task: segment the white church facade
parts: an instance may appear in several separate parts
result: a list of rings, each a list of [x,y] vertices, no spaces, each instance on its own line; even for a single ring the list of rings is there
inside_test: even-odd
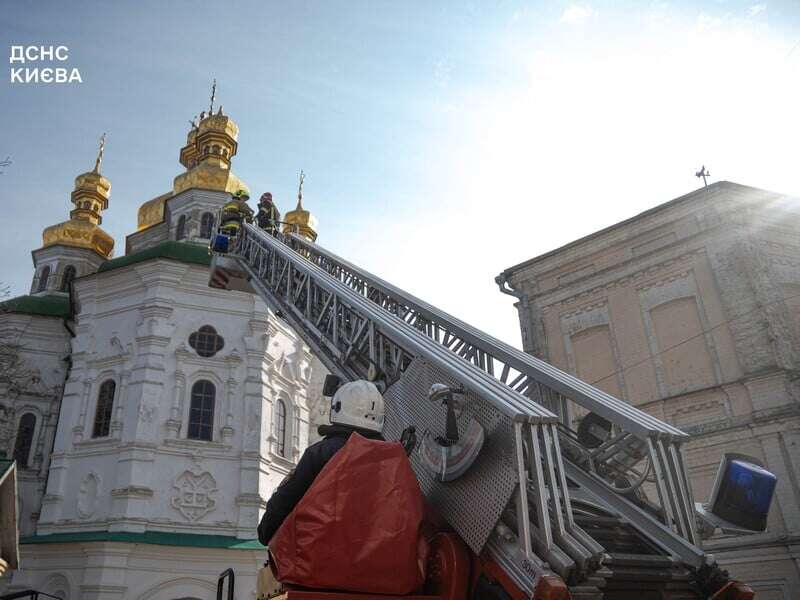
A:
[[[175,178],[173,190],[141,205],[137,231],[126,238],[126,255],[112,259],[113,241],[100,227],[102,211],[108,207],[110,183],[100,172],[102,149],[94,170],[77,177],[69,220],[44,230],[42,247],[33,251],[35,272],[30,294],[5,302],[0,313],[0,339],[12,361],[0,379],[0,454],[17,460],[20,494],[20,569],[0,579],[0,593],[34,589],[64,598],[154,600],[215,597],[217,574],[231,566],[237,574],[237,598],[250,597],[266,553],[256,539],[256,527],[271,491],[295,465],[322,415],[320,383],[325,371],[294,332],[254,294],[210,289],[208,244],[219,209],[237,189],[248,189],[229,169],[237,148],[238,126],[220,110],[203,116],[190,133],[179,158],[186,170]]]

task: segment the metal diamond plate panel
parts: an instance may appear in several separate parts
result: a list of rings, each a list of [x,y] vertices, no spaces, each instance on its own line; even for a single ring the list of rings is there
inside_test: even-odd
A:
[[[457,397],[463,402],[463,409],[458,418],[459,429],[463,434],[472,416],[484,427],[486,435],[485,444],[475,462],[466,473],[457,480],[444,483],[436,481],[423,465],[417,451],[411,454],[411,462],[425,497],[436,507],[474,552],[479,553],[499,520],[517,485],[513,429],[512,421],[475,394],[469,392],[464,396]],[[402,432],[410,424],[416,427],[418,440],[428,431],[435,435],[443,435],[445,425],[445,410],[441,403],[433,403],[428,398],[428,392],[433,382],[455,386],[459,384],[433,365],[417,359],[406,370],[401,379],[384,394],[386,401],[386,419],[384,433],[387,439],[399,439]]]

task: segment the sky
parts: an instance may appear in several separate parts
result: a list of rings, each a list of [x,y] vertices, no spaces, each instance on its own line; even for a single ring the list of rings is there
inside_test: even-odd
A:
[[[0,176],[0,198],[6,229],[0,240],[0,279],[15,295],[27,293],[34,270],[30,252],[41,245],[41,229],[67,219],[75,176],[93,168],[99,135],[108,133],[102,172],[113,184],[102,227],[116,238],[116,256],[123,254],[125,235],[134,232],[140,203],[171,190],[191,118],[208,107],[212,78],[218,79],[217,100],[240,127],[239,148],[232,170],[248,184],[255,198],[270,190],[284,213],[294,205],[300,169],[305,170],[304,205],[319,217],[318,244],[503,340],[520,346],[519,322],[512,298],[500,293],[493,278],[507,268],[702,186],[694,174],[704,163],[713,177],[800,196],[800,2],[521,2],[506,0],[475,2],[372,1],[222,2],[59,2],[0,0],[0,37],[8,57],[12,45],[66,45],[70,52],[66,66],[79,68],[82,84],[11,83],[7,70],[0,85],[0,157],[12,160]]]

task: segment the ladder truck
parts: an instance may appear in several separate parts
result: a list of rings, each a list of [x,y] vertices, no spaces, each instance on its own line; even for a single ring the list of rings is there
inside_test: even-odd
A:
[[[409,457],[424,495],[447,522],[445,530],[434,538],[424,596],[427,600],[515,599],[555,600],[752,599],[750,587],[732,580],[702,548],[695,503],[682,451],[687,434],[553,366],[504,343],[354,265],[298,235],[264,231],[246,223],[235,238],[212,242],[211,288],[254,292],[298,333],[331,374],[345,381],[366,379],[382,381],[387,410],[384,432],[387,439],[416,438],[419,442]],[[286,600],[368,600],[379,596],[329,591],[288,590]],[[438,425],[446,422],[456,429],[456,443],[444,443]]]

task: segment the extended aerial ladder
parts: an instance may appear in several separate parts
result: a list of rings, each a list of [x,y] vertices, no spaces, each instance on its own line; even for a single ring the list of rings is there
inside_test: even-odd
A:
[[[410,455],[424,493],[472,551],[495,570],[499,569],[523,597],[534,597],[541,582],[557,575],[566,583],[573,598],[705,598],[730,587],[725,575],[700,548],[692,492],[681,449],[688,435],[577,378],[476,329],[295,234],[267,234],[246,223],[226,254],[214,254],[210,286],[256,292],[274,311],[291,325],[331,373],[345,380],[368,379],[381,381],[387,403],[386,435],[394,440],[416,428],[422,437],[432,438],[435,424],[443,421],[441,407],[428,399],[428,389],[439,383],[464,397],[458,403],[459,428],[478,423],[487,440],[464,474],[451,481],[434,473],[419,451]]]

